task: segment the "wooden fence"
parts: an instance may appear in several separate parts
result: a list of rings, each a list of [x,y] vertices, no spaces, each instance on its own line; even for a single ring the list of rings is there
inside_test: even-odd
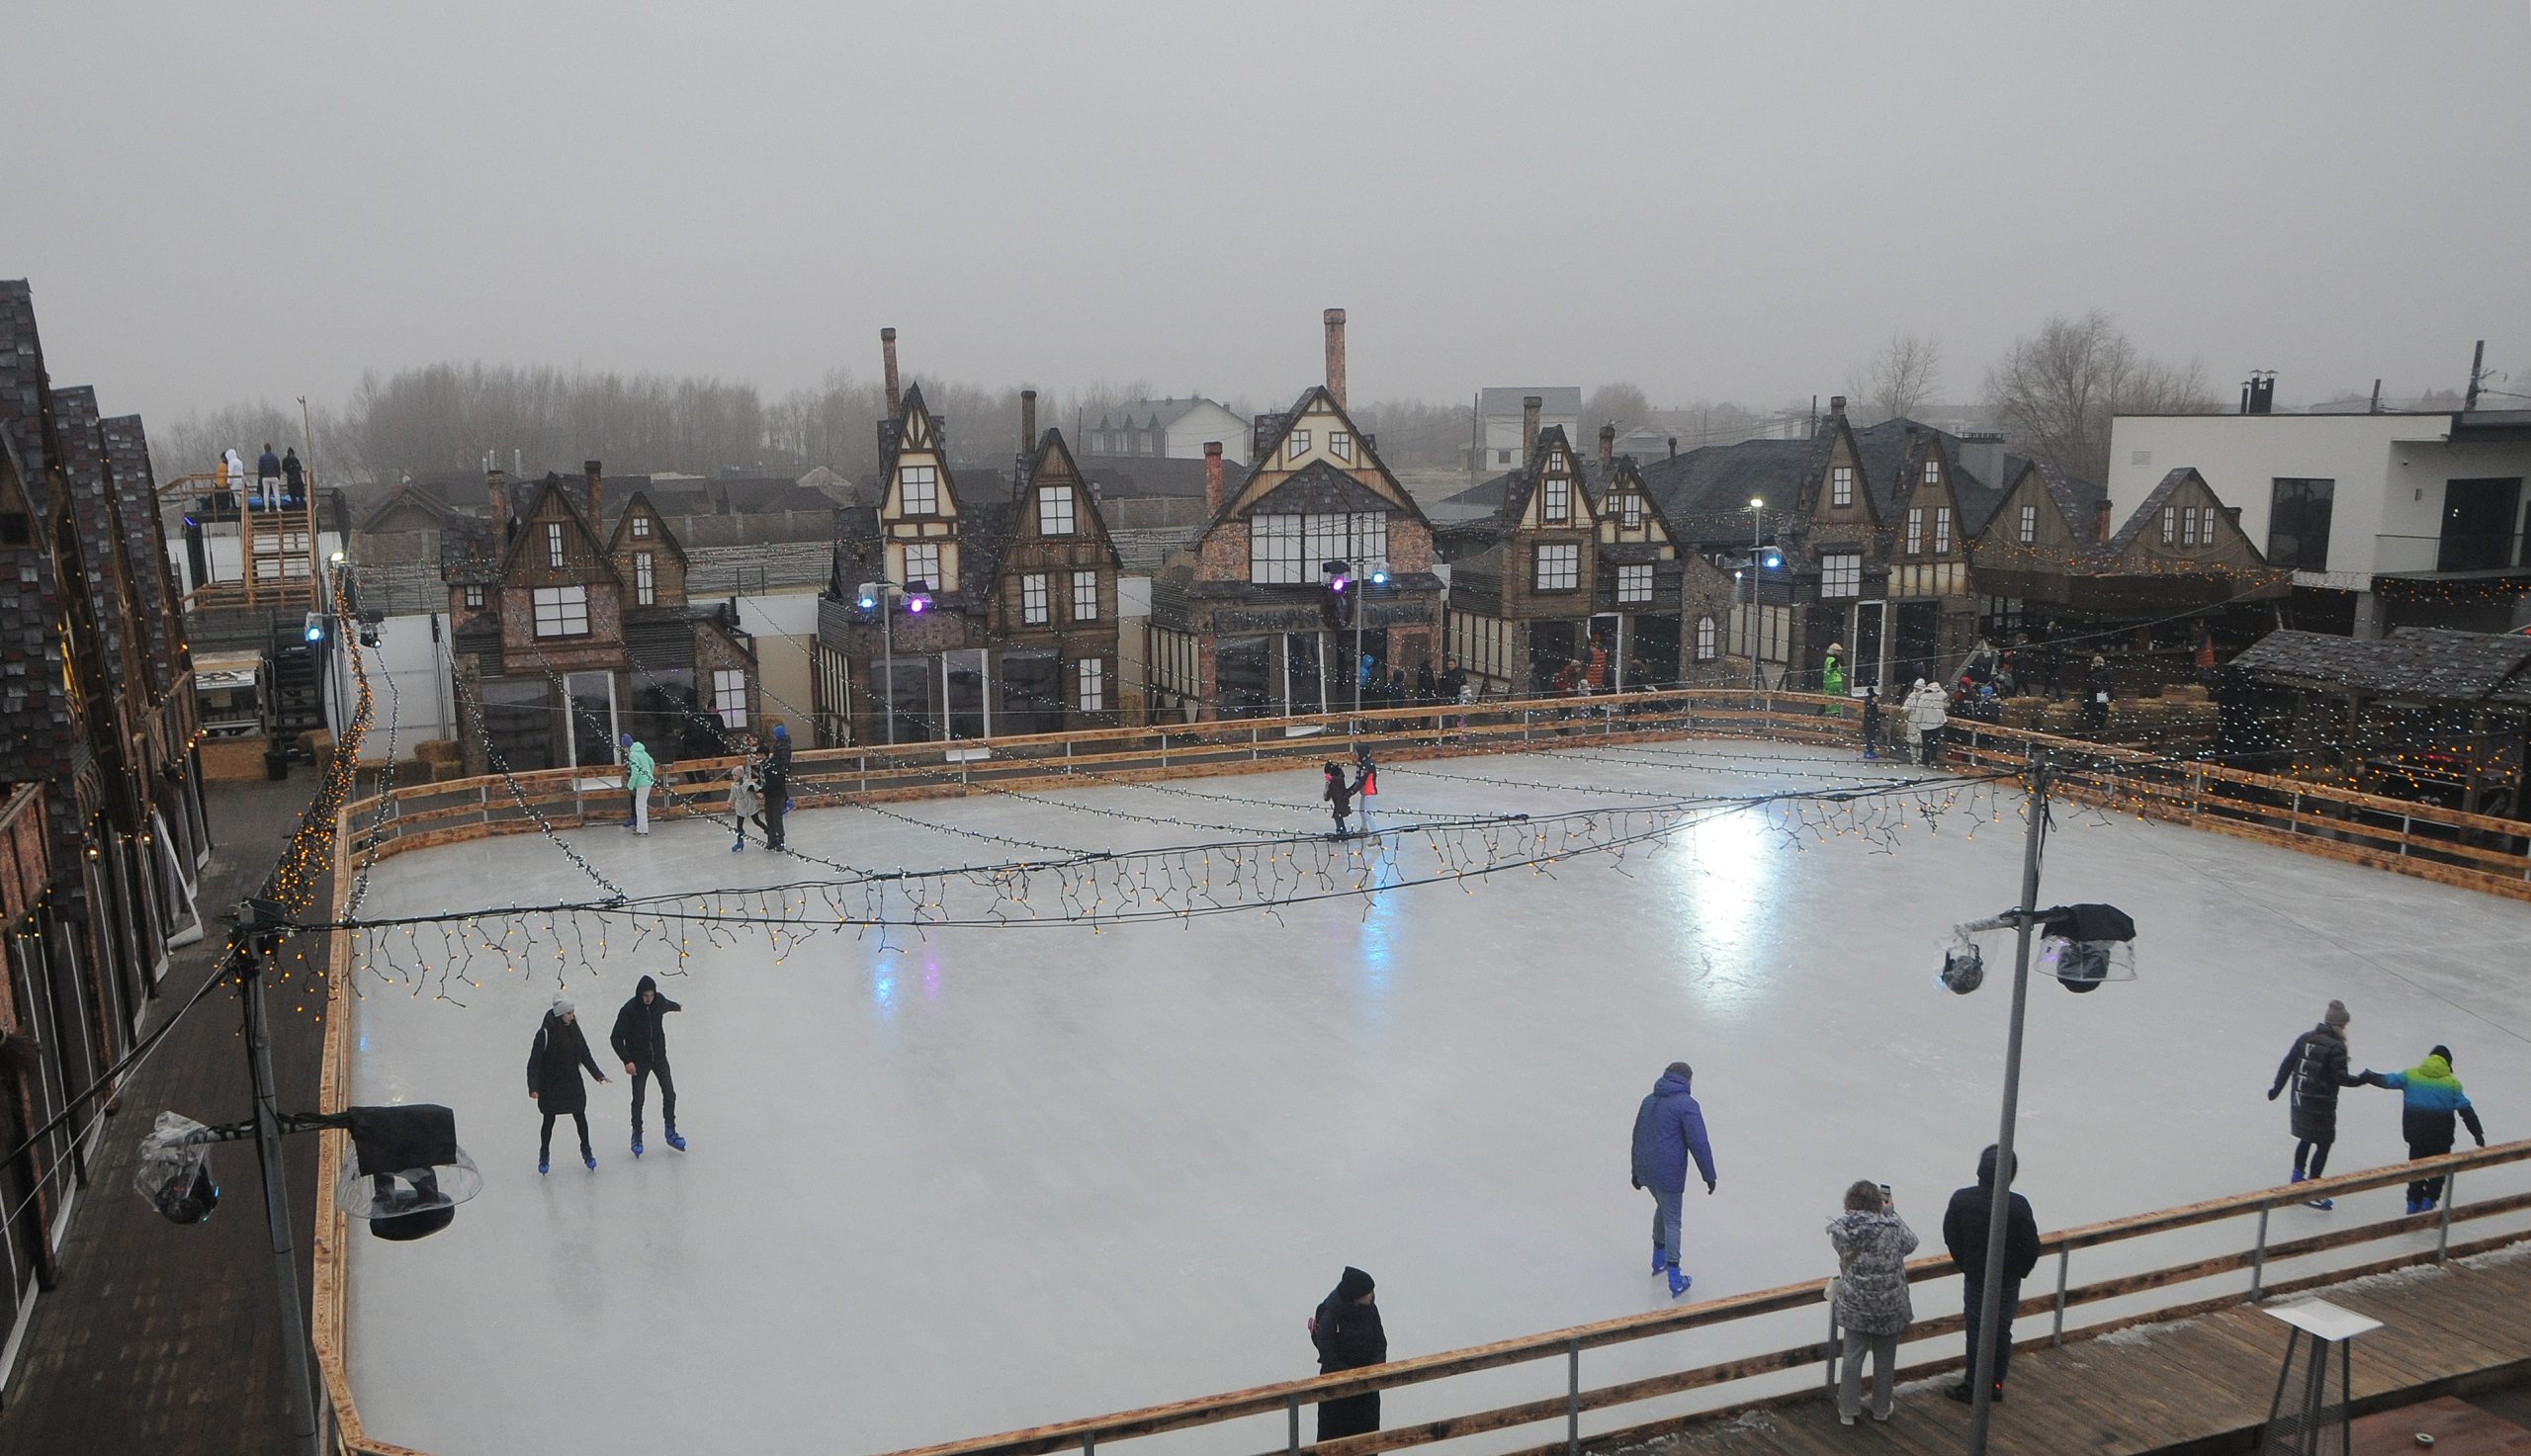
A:
[[[798,752],[791,795],[802,808],[1292,769],[1368,746],[1385,762],[1684,738],[1762,739],[1856,747],[1861,729],[1855,704],[1813,695],[1706,687],[1670,693],[1388,709],[1342,714]],[[1719,1363],[1586,1390],[1581,1383],[1582,1352],[1693,1329],[1735,1327],[1821,1302],[1819,1280],[1321,1377],[905,1452],[901,1456],[1022,1456],[1178,1430],[1282,1413],[1288,1452],[1298,1452],[1302,1406],[1554,1358],[1567,1362],[1564,1395],[1323,1443],[1321,1456],[1353,1456],[1562,1419],[1565,1437],[1513,1455],[1578,1454],[1583,1414],[1745,1382],[1832,1359],[1827,1340],[1758,1349]],[[2053,792],[2078,801],[2518,899],[2531,899],[2531,825],[2021,729],[1958,723],[1946,750],[1952,766],[2008,774],[2042,751],[2054,757]],[[2482,1198],[2456,1211],[2459,1183],[2438,1213],[2381,1220],[2281,1243],[2267,1242],[2269,1213],[2313,1198],[2403,1183],[2422,1170],[2466,1171],[2531,1160],[2531,1141],[2062,1231],[2043,1241],[2055,1261],[2053,1294],[2025,1298],[2022,1315],[2051,1317],[2051,1341],[2067,1335],[2066,1312],[2248,1271],[2248,1290],[2167,1304],[2069,1331],[2080,1335],[2496,1246],[2518,1233],[2452,1244],[2451,1225],[2531,1209],[2531,1191]],[[616,772],[559,769],[395,788],[346,805],[336,840],[334,911],[340,917],[355,861],[493,835],[622,820],[628,801]],[[312,1288],[315,1346],[339,1450],[347,1456],[421,1456],[366,1434],[350,1385],[346,1350],[347,1228],[327,1175],[319,1178]],[[2240,1252],[2178,1260],[2076,1287],[2068,1282],[2074,1252],[2254,1217],[2256,1239]],[[350,933],[333,933],[328,951],[329,988],[319,1106],[331,1112],[348,1103]],[[679,762],[662,769],[654,817],[727,813],[729,758]],[[2271,1264],[2430,1231],[2435,1244],[2281,1282],[2263,1282]],[[1595,1443],[1661,1433],[1687,1418],[1673,1415],[1590,1436]],[[1959,1332],[1959,1315],[1917,1323],[1910,1343]],[[1917,1283],[1951,1276],[1947,1258],[1912,1263]],[[319,1166],[338,1167],[344,1134],[325,1132]],[[1910,1366],[1907,1375],[1959,1367],[1957,1354]]]

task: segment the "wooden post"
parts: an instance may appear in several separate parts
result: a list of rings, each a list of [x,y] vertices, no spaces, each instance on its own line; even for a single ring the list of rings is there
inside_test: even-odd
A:
[[[2262,1208],[2259,1212],[2247,1302],[2255,1302],[2261,1298],[2270,1209]]]

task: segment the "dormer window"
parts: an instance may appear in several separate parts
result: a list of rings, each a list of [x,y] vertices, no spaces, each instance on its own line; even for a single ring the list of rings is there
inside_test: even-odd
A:
[[[1543,483],[1542,518],[1547,523],[1566,523],[1570,516],[1570,483],[1565,477],[1548,477]]]
[[[1349,432],[1339,431],[1331,431],[1328,436],[1327,447],[1330,453],[1338,459],[1351,462],[1353,458],[1352,438]]]
[[[936,466],[903,466],[900,471],[901,512],[906,515],[938,515],[938,474]]]
[[[464,588],[463,597],[465,606],[470,609],[480,609],[484,606],[485,596],[483,587],[480,585],[469,585]]]
[[[1039,534],[1043,536],[1069,536],[1075,531],[1074,497],[1070,487],[1063,485],[1040,486],[1037,491],[1037,517]]]
[[[1311,435],[1307,429],[1295,429],[1290,434],[1287,446],[1287,459],[1297,461],[1310,450]]]
[[[1940,476],[1939,461],[1929,460],[1924,463],[1922,480],[1927,484],[1939,484]]]
[[[1850,466],[1841,466],[1833,468],[1831,482],[1831,504],[1837,507],[1847,507],[1853,504],[1854,468]]]
[[[546,536],[551,566],[558,569],[564,567],[567,561],[564,528],[560,522],[549,522],[546,526]]]
[[[631,536],[637,539],[646,539],[652,536],[652,522],[646,514],[636,514],[631,521]]]
[[[2019,508],[2018,537],[2021,544],[2030,545],[2035,543],[2037,518],[2037,506],[2026,503]]]

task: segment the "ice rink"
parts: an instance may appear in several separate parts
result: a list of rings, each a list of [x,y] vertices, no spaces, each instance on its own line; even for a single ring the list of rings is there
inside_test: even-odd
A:
[[[1650,1199],[1627,1186],[1634,1107],[1667,1062],[1691,1060],[1720,1167],[1719,1195],[1689,1194],[1686,1264],[1702,1299],[1831,1272],[1823,1227],[1851,1180],[1883,1180],[1933,1249],[1944,1202],[1993,1136],[2008,994],[2000,981],[1964,999],[1934,984],[1942,933],[2013,902],[2022,846],[2019,795],[1977,791],[1929,819],[1908,805],[1895,850],[1865,835],[1789,836],[1763,810],[1731,813],[1653,850],[1261,912],[1109,929],[1034,926],[814,940],[778,963],[761,937],[705,948],[663,989],[685,1006],[667,1025],[689,1152],[626,1151],[627,1078],[591,1090],[598,1169],[566,1153],[539,1178],[523,1063],[555,978],[488,976],[457,1005],[372,976],[355,1012],[355,1099],[448,1102],[486,1184],[447,1232],[411,1245],[353,1239],[352,1380],[371,1435],[444,1456],[529,1451],[890,1450],[1311,1374],[1305,1319],[1349,1262],[1376,1276],[1393,1355],[1422,1353],[1667,1305],[1647,1263]],[[2051,1229],[2282,1182],[2293,1151],[2283,1104],[2262,1100],[2280,1056],[2335,996],[2349,1003],[2354,1064],[2394,1070],[2446,1042],[2495,1140],[2518,1135],[2531,1095],[2531,987],[2521,971],[2531,906],[2179,827],[2059,809],[2042,900],[2108,899],[2135,915],[2139,979],[2081,996],[2033,987],[2020,1180]],[[796,814],[793,845],[853,864],[932,867],[1020,855],[993,838],[1125,849],[1224,837],[1172,819],[1293,833],[1324,828],[1315,773],[1281,772]],[[1886,768],[1781,744],[1702,744],[1456,759],[1382,771],[1387,814],[1533,812],[1862,782]],[[519,835],[385,861],[365,910],[384,915],[585,896],[590,882],[540,836]],[[731,846],[726,826],[678,820],[640,840],[614,827],[565,837],[635,894],[805,879],[818,867]],[[596,972],[566,966],[596,1054],[637,976],[671,966],[616,935]],[[2333,1172],[2402,1157],[2396,1094],[2348,1091]],[[1249,1451],[1281,1444],[1278,1420],[1220,1441]],[[2277,1237],[2319,1231],[2328,1215],[2292,1210]],[[1390,1397],[1391,1424],[1422,1410],[1411,1391]],[[1593,1381],[1646,1368],[1613,1352]]]

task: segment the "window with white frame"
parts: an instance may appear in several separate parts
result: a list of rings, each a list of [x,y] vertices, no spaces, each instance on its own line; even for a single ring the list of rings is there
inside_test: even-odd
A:
[[[1620,512],[1623,528],[1630,531],[1640,529],[1643,523],[1643,498],[1638,494],[1630,492],[1621,497]]]
[[[1649,604],[1653,599],[1653,566],[1648,563],[1630,563],[1617,566],[1615,600],[1620,605]]]
[[[1290,432],[1287,443],[1287,457],[1292,460],[1297,460],[1309,451],[1311,440],[1311,432],[1305,429],[1296,429]]]
[[[1858,554],[1829,554],[1821,557],[1822,570],[1820,593],[1823,599],[1860,597],[1862,567],[1862,556]]]
[[[2182,508],[2180,542],[2181,547],[2194,547],[2197,543],[2199,524],[2199,510],[2194,505]]]
[[[1023,625],[1035,626],[1047,624],[1050,619],[1049,578],[1047,573],[1028,573],[1021,576],[1021,616]]]
[[[567,563],[564,527],[561,522],[547,522],[546,527],[546,536],[549,553],[550,566],[560,569]]]
[[[1322,562],[1342,558],[1357,570],[1387,556],[1387,513],[1382,511],[1359,512],[1312,513],[1303,517],[1303,548],[1306,575],[1300,579],[1316,580]]]
[[[1084,712],[1104,712],[1104,661],[1098,658],[1084,658],[1077,662],[1078,706]]]
[[[652,523],[647,514],[636,513],[631,520],[631,535],[636,539],[649,538],[652,534]]]
[[[485,597],[484,588],[480,585],[469,585],[464,588],[464,605],[471,609],[480,609],[484,605]]]
[[[2030,545],[2035,543],[2037,518],[2038,514],[2036,505],[2026,504],[2019,508],[2018,523],[2018,539],[2021,544]]]
[[[1709,615],[1700,616],[1696,625],[1694,647],[1695,659],[1699,661],[1713,661],[1718,652],[1718,628],[1716,619]]]
[[[1924,463],[1922,479],[1927,484],[1938,483],[1940,476],[1939,461],[1929,460]]]
[[[1298,514],[1264,514],[1251,517],[1252,582],[1262,584],[1291,584],[1303,581],[1302,564],[1303,517]]]
[[[656,600],[655,561],[653,553],[646,551],[634,554],[636,595],[637,605],[646,606],[655,605]]]
[[[1533,587],[1538,590],[1575,590],[1579,584],[1579,544],[1542,544],[1534,547]]]
[[[1072,594],[1072,617],[1075,622],[1093,621],[1099,617],[1099,579],[1096,570],[1074,571],[1071,578]]]
[[[947,586],[941,579],[941,547],[935,543],[910,543],[904,547],[904,569],[901,581],[908,590],[921,588],[936,592],[945,591]]]
[[[1513,452],[1509,449],[1500,449],[1497,453],[1498,457],[1497,464],[1502,465],[1509,465],[1512,460]]]
[[[1850,466],[1838,466],[1832,470],[1832,505],[1839,507],[1851,506],[1853,502],[1854,468]]]
[[[1952,547],[1952,511],[1950,507],[1936,507],[1934,519],[1934,540],[1933,551],[1937,554],[1948,553]]]
[[[2166,546],[2174,544],[2176,536],[2176,520],[2177,512],[2175,507],[2165,506],[2161,512],[2160,525],[2160,536],[2162,544]]]
[[[1906,515],[1904,551],[1910,555],[1921,554],[1923,546],[1923,508],[1911,506]]]
[[[939,506],[937,468],[929,465],[901,467],[899,477],[902,514],[910,515],[937,515]]]
[[[1332,431],[1328,433],[1327,446],[1329,452],[1337,458],[1349,462],[1353,460],[1353,449],[1351,433],[1342,431]]]
[[[1039,486],[1037,493],[1038,531],[1042,536],[1068,536],[1075,532],[1075,510],[1073,490],[1067,485]]]
[[[1551,523],[1564,523],[1570,518],[1570,481],[1562,477],[1550,477],[1543,481],[1542,520]]]
[[[535,588],[533,592],[534,635],[539,638],[586,636],[590,631],[587,603],[587,592],[584,586]]]
[[[715,669],[712,675],[715,710],[729,728],[743,729],[747,723],[747,700],[745,674],[742,669]]]

